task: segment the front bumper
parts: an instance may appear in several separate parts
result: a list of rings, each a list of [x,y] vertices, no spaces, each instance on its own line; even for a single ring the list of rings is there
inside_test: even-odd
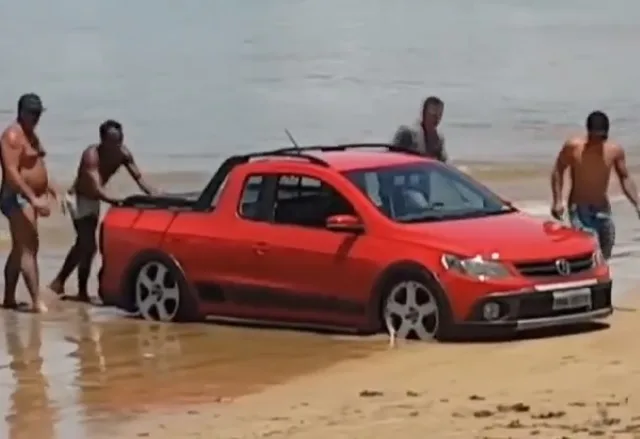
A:
[[[587,307],[559,310],[553,310],[553,292],[575,289],[576,285],[564,284],[558,284],[556,288],[544,288],[544,291],[535,290],[513,293],[504,293],[490,294],[481,298],[476,302],[470,315],[465,321],[458,322],[460,326],[470,330],[485,330],[519,331],[578,324],[605,318],[612,314],[612,281],[600,282],[594,282],[590,285],[581,287],[589,288],[591,295],[591,306]],[[488,320],[484,318],[483,313],[484,305],[490,302],[499,303],[502,314],[498,320]]]

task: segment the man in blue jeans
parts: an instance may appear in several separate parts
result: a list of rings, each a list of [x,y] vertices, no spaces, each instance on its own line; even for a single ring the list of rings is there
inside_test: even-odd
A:
[[[626,164],[625,152],[621,146],[609,140],[609,117],[601,111],[593,111],[586,120],[586,136],[569,139],[564,145],[557,157],[552,173],[551,182],[553,201],[551,213],[555,218],[561,220],[565,212],[565,208],[562,198],[564,175],[569,168],[571,177],[571,186],[568,201],[569,218],[572,225],[595,235],[598,239],[602,253],[606,259],[610,259],[615,239],[615,228],[611,213],[611,207],[608,195],[608,189],[611,172],[614,168],[624,193],[635,209],[636,213],[640,216],[640,204],[636,186],[629,173]]]

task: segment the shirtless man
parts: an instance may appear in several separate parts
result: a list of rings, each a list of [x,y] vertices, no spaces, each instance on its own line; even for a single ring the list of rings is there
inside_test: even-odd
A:
[[[32,300],[32,312],[45,312],[47,309],[40,296],[39,274],[37,260],[37,254],[39,245],[38,228],[38,217],[47,217],[50,213],[49,201],[52,194],[55,198],[55,193],[50,186],[44,159],[46,154],[35,131],[36,126],[44,109],[40,97],[31,93],[21,96],[18,102],[17,120],[3,132],[0,141],[2,171],[2,184],[0,188],[0,210],[8,219],[11,233],[12,247],[6,262],[4,271],[5,283],[3,307],[15,309],[18,305],[16,299],[16,287],[21,272]]]
[[[572,138],[565,143],[556,160],[551,179],[553,201],[551,213],[555,218],[561,220],[565,212],[562,198],[564,173],[569,167],[571,176],[571,187],[568,200],[569,218],[572,226],[589,232],[597,236],[603,256],[607,259],[611,257],[615,236],[615,229],[611,214],[611,208],[608,196],[608,188],[612,167],[616,172],[625,195],[640,217],[640,203],[636,186],[627,169],[625,153],[621,146],[609,140],[609,120],[607,115],[600,111],[593,111],[586,120],[587,137]]]
[[[87,288],[92,262],[97,249],[95,234],[99,221],[100,201],[115,205],[119,201],[105,193],[105,186],[113,175],[123,166],[146,194],[156,193],[143,179],[130,151],[123,143],[123,131],[120,123],[113,120],[107,120],[99,126],[100,143],[86,148],[82,154],[75,181],[65,197],[66,208],[72,219],[76,235],[76,241],[68,253],[60,271],[50,285],[50,289],[60,296],[64,296],[64,284],[74,269],[78,268],[78,300],[89,302],[89,297]]]

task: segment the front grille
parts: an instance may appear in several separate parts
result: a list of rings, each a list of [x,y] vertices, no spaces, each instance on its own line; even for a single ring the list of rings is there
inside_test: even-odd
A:
[[[593,267],[593,261],[591,253],[573,257],[559,258],[551,260],[538,261],[518,263],[514,264],[516,268],[522,275],[530,277],[539,277],[560,276],[564,274],[559,272],[556,262],[561,259],[565,259],[568,264],[570,274],[577,274],[588,270]]]

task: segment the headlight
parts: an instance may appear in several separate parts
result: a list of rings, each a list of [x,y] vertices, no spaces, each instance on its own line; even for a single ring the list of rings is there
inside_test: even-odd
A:
[[[502,278],[512,276],[508,268],[500,262],[492,261],[488,261],[479,256],[472,258],[463,259],[453,255],[446,254],[442,256],[442,265],[448,270],[452,270],[464,275],[477,278],[484,280],[487,278]]]

